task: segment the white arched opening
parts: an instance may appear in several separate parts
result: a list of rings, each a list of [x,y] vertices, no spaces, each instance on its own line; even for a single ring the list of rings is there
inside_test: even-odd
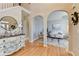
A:
[[[65,11],[61,10],[57,10],[57,11],[52,12],[48,15],[47,26],[47,32],[48,38],[47,36],[48,39],[47,40],[48,44],[53,44],[51,45],[59,46],[60,44],[61,47],[68,48],[68,34],[69,30],[68,25],[68,13]],[[61,38],[61,39],[60,40],[60,38]]]
[[[40,39],[41,35],[43,39],[43,33],[44,29],[43,24],[43,17],[39,15],[38,15],[34,17],[33,20],[33,41],[39,39]]]

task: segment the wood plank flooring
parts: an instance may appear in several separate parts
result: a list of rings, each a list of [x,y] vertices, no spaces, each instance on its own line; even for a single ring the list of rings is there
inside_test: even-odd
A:
[[[31,43],[27,41],[26,44],[26,46],[20,50],[11,55],[12,56],[71,56],[73,54],[70,54],[70,53],[66,51],[66,49],[53,46],[54,45],[49,45],[46,47],[43,46],[43,44],[37,41],[36,41],[32,43]]]

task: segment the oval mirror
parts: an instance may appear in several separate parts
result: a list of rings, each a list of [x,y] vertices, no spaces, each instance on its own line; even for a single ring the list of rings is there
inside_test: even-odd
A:
[[[1,25],[0,26],[6,30],[10,31],[16,29],[17,25],[17,23],[16,19],[10,16],[5,16],[1,18],[0,23]]]

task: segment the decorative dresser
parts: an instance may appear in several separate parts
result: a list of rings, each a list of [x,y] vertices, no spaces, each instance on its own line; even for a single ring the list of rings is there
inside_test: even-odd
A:
[[[1,37],[0,40],[0,55],[9,55],[13,53],[14,52],[15,52],[23,47],[24,47],[25,43],[24,36],[24,34],[20,34],[16,35],[7,37]]]
[[[23,20],[24,20],[23,15],[26,16],[29,14],[29,11],[19,6],[17,6],[15,7],[8,8],[6,9],[0,10],[0,54],[1,56],[8,55],[9,55],[17,51],[23,47],[25,46],[25,42],[26,34],[24,31]]]

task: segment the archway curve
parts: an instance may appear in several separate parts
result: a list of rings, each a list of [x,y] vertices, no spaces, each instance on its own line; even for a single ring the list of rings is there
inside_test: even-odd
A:
[[[44,25],[43,20],[44,19],[43,16],[39,15],[37,15],[33,17],[33,39],[36,40],[42,31],[42,34],[44,30],[43,23]]]
[[[67,23],[65,25],[64,29],[67,29],[67,32],[69,34],[69,27],[67,25],[69,25],[68,21],[69,22],[69,13],[66,11],[65,10],[56,10],[49,13],[47,18],[47,29],[48,29],[48,32],[47,33],[48,34],[48,32],[52,32],[53,28],[55,28],[55,30],[57,29],[60,30],[59,25],[60,27],[63,27],[63,26],[60,26],[61,25],[61,22]],[[62,30],[60,32],[63,33],[64,31],[66,31],[66,30],[63,30],[63,31]],[[65,21],[63,19],[65,19]],[[60,22],[59,24],[58,22]],[[53,31],[54,33],[55,31]],[[65,22],[66,21],[66,22]],[[58,33],[59,33],[59,32]],[[53,34],[52,35],[53,35]]]
[[[48,14],[48,16],[52,13],[58,11],[62,11],[67,13],[69,17],[69,12],[65,10],[51,10]],[[46,18],[48,19],[48,17]]]
[[[35,20],[35,18],[39,18],[38,17],[42,19],[43,19],[43,16],[41,15],[35,15],[34,17],[33,15],[33,20]]]

